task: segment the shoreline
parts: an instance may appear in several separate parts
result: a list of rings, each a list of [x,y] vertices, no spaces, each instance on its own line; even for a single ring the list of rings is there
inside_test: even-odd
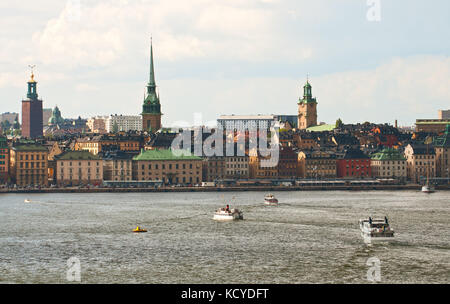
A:
[[[0,189],[0,194],[21,193],[109,193],[107,192],[116,193],[149,192],[233,192],[256,191],[261,191],[265,192],[272,191],[362,191],[397,190],[421,190],[421,186],[414,184],[409,184],[405,185],[381,185],[359,186],[303,186],[248,186],[244,187],[240,186],[230,187],[171,187],[149,188],[66,188],[52,188],[30,189]],[[434,187],[437,190],[450,190],[450,185],[439,185]]]

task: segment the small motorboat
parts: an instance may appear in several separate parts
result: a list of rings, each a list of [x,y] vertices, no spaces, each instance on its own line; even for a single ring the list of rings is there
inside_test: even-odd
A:
[[[132,231],[136,233],[147,232],[147,230],[141,227],[138,226]]]
[[[243,212],[236,208],[230,209],[227,205],[227,208],[223,208],[216,210],[213,219],[217,221],[228,221],[239,220],[243,220]]]
[[[384,217],[384,219],[372,219],[370,216],[369,219],[361,219],[359,222],[361,233],[361,235],[366,243],[391,241],[394,240],[394,231],[389,225],[387,217]]]
[[[428,184],[423,186],[422,187],[421,191],[425,193],[431,193],[435,192],[435,188],[431,185]]]
[[[265,204],[268,205],[278,205],[278,199],[275,198],[273,194],[269,194],[264,197],[265,201]]]
[[[31,200],[29,199],[25,199],[24,202],[27,203],[31,203]]]

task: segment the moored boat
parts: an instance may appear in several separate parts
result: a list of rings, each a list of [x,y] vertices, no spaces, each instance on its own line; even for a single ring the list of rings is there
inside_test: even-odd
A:
[[[370,242],[368,243],[377,242],[383,242],[390,241],[394,240],[394,231],[389,225],[387,217],[384,217],[384,219],[373,219],[370,217],[367,219],[361,219],[359,222],[361,232],[361,236],[363,237],[365,242]]]
[[[31,203],[31,200],[29,199],[25,199],[24,202],[27,203]]]
[[[277,200],[273,194],[269,194],[264,197],[265,201],[265,204],[268,205],[278,205],[278,198]]]

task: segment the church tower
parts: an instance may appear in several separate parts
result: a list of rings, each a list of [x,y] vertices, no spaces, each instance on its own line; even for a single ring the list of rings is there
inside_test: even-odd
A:
[[[151,42],[150,59],[150,77],[149,82],[147,85],[147,95],[144,100],[143,107],[142,115],[143,123],[143,131],[155,132],[161,129],[161,118],[162,114],[161,111],[161,107],[159,97],[156,92],[156,86],[154,69],[153,56],[153,48]]]
[[[305,129],[309,127],[317,125],[317,103],[316,98],[312,98],[312,88],[308,79],[304,87],[304,91],[303,98],[300,98],[298,104],[298,129]]]
[[[34,79],[34,75],[33,70],[34,66],[32,65],[31,78],[28,82],[28,86],[27,99],[22,100],[22,137],[31,139],[35,139],[43,136],[43,101],[38,99],[37,88],[37,83]]]

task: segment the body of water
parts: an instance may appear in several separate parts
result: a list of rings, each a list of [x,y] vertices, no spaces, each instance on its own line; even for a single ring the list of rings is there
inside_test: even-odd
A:
[[[0,194],[0,283],[67,283],[68,258],[75,257],[80,261],[82,283],[351,283],[367,283],[368,259],[375,258],[380,261],[381,283],[450,283],[450,191],[440,191],[429,195],[416,191],[370,191],[366,192],[334,191],[274,192],[280,202],[280,206],[264,206],[264,192],[209,193],[107,193],[83,194]],[[370,216],[386,216],[396,233],[394,242],[366,246],[360,235],[358,220]],[[225,223],[212,221],[214,210],[227,204],[244,210],[244,220]],[[149,232],[137,234],[131,231],[139,224]],[[25,199],[30,199],[32,203],[24,203]]]

